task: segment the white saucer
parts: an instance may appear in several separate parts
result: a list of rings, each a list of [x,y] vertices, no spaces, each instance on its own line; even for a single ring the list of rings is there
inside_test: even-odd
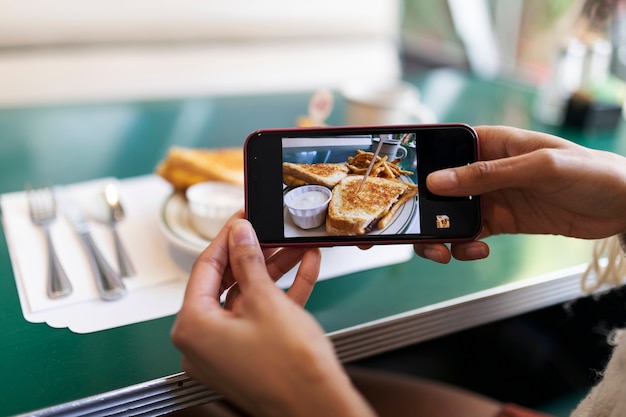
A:
[[[158,223],[160,228],[170,243],[187,252],[198,256],[211,242],[199,235],[194,229],[191,223],[187,204],[183,195],[179,193],[173,193],[166,199],[162,205]]]

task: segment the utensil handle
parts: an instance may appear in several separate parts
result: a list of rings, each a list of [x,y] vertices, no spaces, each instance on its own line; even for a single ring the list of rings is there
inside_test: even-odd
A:
[[[44,227],[45,238],[46,240],[48,252],[48,265],[49,273],[48,271],[47,293],[48,297],[52,299],[60,298],[68,295],[73,291],[72,286],[61,263],[55,251],[50,231],[48,227]]]
[[[120,275],[123,277],[129,277],[135,275],[135,270],[131,261],[128,253],[123,245],[116,228],[112,226],[112,231],[117,258],[119,267]]]
[[[100,296],[103,300],[110,301],[118,299],[122,297],[126,294],[127,290],[120,277],[112,268],[98,249],[89,233],[84,233],[80,235],[83,242],[90,264],[92,268]]]

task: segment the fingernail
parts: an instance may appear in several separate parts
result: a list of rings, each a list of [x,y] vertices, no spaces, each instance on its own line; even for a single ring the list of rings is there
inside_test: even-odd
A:
[[[458,185],[458,178],[456,172],[448,169],[449,170],[444,170],[436,171],[430,174],[428,178],[429,183],[430,187],[439,190],[447,190],[456,188]]]
[[[257,244],[257,240],[256,235],[254,230],[248,221],[244,220],[239,220],[234,223],[232,227],[231,232],[232,237],[235,244]]]

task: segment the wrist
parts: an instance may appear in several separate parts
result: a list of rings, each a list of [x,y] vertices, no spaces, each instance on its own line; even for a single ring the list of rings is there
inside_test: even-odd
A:
[[[365,399],[356,389],[348,379],[347,384],[337,384],[329,390],[325,394],[320,396],[313,406],[303,413],[302,417],[315,417],[323,415],[328,416],[357,417],[375,417],[376,413]],[[305,411],[301,407],[299,411]]]
[[[286,416],[297,417],[335,416],[350,417],[375,417],[375,413],[367,402],[353,385],[348,375],[331,349],[315,349],[312,345],[300,349],[295,362],[285,363],[280,364],[281,369],[268,377],[267,384],[271,389],[256,393],[256,399],[249,403],[245,408],[250,412],[254,411],[255,415],[270,417]]]
[[[295,405],[286,415],[301,417],[334,416],[351,417],[375,417],[376,413],[365,399],[357,390],[353,385],[350,379],[340,365],[335,371],[329,370],[325,377],[310,384],[304,395],[298,396]]]

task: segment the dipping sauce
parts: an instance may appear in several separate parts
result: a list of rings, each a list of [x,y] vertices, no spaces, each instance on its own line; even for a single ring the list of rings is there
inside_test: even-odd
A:
[[[186,195],[190,212],[190,219],[195,231],[208,240],[214,239],[231,215],[244,206],[245,199],[243,187],[233,184],[214,181],[209,181],[201,183],[195,184],[186,190]]]
[[[244,206],[244,199],[243,190],[223,188],[223,189],[208,190],[205,192],[197,195],[192,203],[197,211],[202,214],[211,214],[218,210],[222,210],[224,209],[229,211],[228,217],[237,209]]]
[[[305,185],[291,190],[284,196],[284,202],[287,209],[294,224],[301,229],[310,229],[318,227],[324,224],[328,206],[332,194],[330,189],[319,185]]]
[[[320,191],[309,191],[298,195],[294,197],[290,204],[291,207],[297,209],[309,209],[321,206],[328,200],[328,195]]]

